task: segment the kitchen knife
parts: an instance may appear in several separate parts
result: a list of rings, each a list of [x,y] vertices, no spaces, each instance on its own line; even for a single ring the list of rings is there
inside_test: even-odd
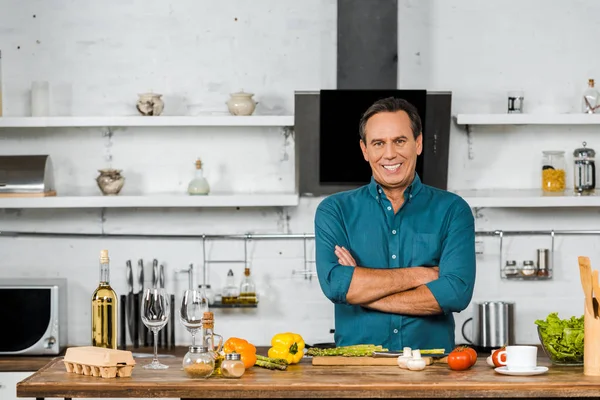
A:
[[[158,288],[158,261],[157,259],[153,259],[152,270],[152,288],[155,288],[154,289]],[[154,346],[154,342],[155,338],[151,331],[147,330],[147,335],[146,335],[148,342],[150,346]]]
[[[152,282],[153,288],[158,288],[159,272],[158,260],[154,258],[153,263],[153,271]]]
[[[120,295],[120,308],[121,308],[119,316],[120,321],[119,322],[120,333],[119,336],[119,349],[126,350],[127,336],[126,311],[128,296],[124,295]]]
[[[167,343],[167,338],[168,324],[171,322],[172,318],[169,318],[165,327],[159,331],[158,338],[159,339],[158,346],[162,348],[165,348]],[[158,280],[160,289],[164,289],[165,287],[165,283],[164,266],[162,263],[159,268]]]
[[[134,335],[135,331],[134,327],[136,322],[135,315],[135,311],[133,280],[133,275],[131,261],[127,259],[126,264],[126,278],[128,290],[126,298],[126,308],[124,309],[128,328],[129,332],[129,336],[132,342],[134,341]]]
[[[143,295],[144,287],[144,266],[143,261],[141,258],[138,262],[138,281],[140,286],[138,293],[138,297],[135,308],[136,308],[138,316],[136,319],[138,327],[139,341],[144,347],[148,347],[148,329],[143,323],[141,319],[141,303]]]
[[[175,324],[171,323],[170,327],[169,342],[169,348],[171,349],[175,349]],[[175,295],[171,293],[170,298],[170,314],[172,317],[175,313]]]

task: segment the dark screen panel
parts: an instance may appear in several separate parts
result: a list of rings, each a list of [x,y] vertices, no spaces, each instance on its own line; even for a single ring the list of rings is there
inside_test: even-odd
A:
[[[51,289],[16,288],[12,289],[0,289],[0,303],[2,306],[0,309],[0,319],[3,323],[3,329],[0,329],[0,351],[6,352],[27,349],[39,341],[47,330],[50,322],[51,302]]]
[[[323,185],[362,185],[369,182],[371,178],[371,169],[369,165],[364,159],[360,147],[359,122],[365,111],[377,100],[388,97],[398,97],[407,100],[417,108],[425,131],[427,91],[423,90],[321,90],[320,97],[319,176],[319,182]],[[418,156],[416,170],[421,178],[423,175],[423,156]]]

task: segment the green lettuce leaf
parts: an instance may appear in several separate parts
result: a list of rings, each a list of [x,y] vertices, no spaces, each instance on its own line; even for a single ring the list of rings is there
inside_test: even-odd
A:
[[[534,322],[539,328],[539,332],[543,345],[553,360],[566,363],[573,362],[579,362],[583,359],[584,327],[584,316],[578,318],[573,316],[568,319],[560,319],[557,312],[549,314],[545,320],[538,319]]]

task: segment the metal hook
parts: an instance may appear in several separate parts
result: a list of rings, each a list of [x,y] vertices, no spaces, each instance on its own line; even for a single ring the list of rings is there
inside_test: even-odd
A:
[[[503,231],[496,231],[496,234],[499,235],[500,238],[499,243],[499,260],[501,276],[502,276],[503,265],[502,261],[503,261],[502,257],[503,241]]]

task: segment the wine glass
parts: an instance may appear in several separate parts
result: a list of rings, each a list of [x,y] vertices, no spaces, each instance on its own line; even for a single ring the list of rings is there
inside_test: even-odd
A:
[[[183,295],[179,314],[181,322],[190,333],[192,336],[192,346],[195,346],[195,336],[198,330],[202,329],[202,319],[204,312],[209,311],[208,300],[204,294],[196,290],[186,290]]]
[[[157,337],[160,330],[166,325],[169,318],[170,310],[167,292],[163,289],[157,288],[149,288],[144,290],[141,306],[141,317],[144,325],[154,333],[154,356],[153,360],[150,364],[144,365],[144,369],[168,369],[167,365],[161,364],[158,360],[157,347],[158,341]]]

